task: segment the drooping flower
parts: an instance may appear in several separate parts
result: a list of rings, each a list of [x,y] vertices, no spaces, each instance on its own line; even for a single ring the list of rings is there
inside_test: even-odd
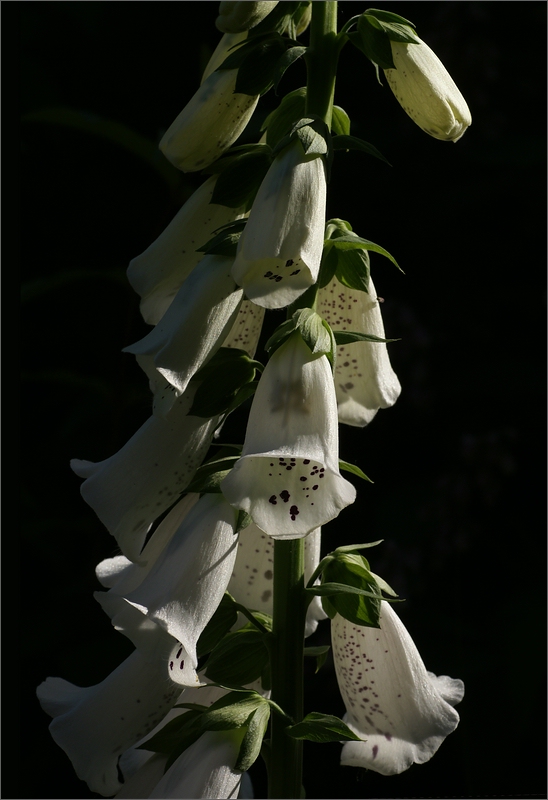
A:
[[[224,225],[245,216],[242,210],[210,203],[218,176],[212,176],[203,183],[186,202],[159,237],[142,253],[131,260],[127,272],[128,279],[132,287],[141,297],[140,309],[145,322],[153,325],[159,322],[167,310],[181,286],[205,254],[197,251],[213,237],[213,232]]]
[[[213,71],[199,88],[165,133],[160,142],[160,150],[173,165],[184,172],[202,170],[218,158],[236,141],[247,125],[259,100],[259,96],[240,93],[235,91],[238,69],[227,69]]]
[[[79,778],[85,781],[91,790],[105,796],[111,796],[121,788],[117,767],[118,757],[154,728],[164,717],[180,696],[181,687],[167,678],[168,659],[174,640],[158,626],[149,624],[145,630],[133,629],[131,638],[139,643],[138,648],[108,676],[98,684],[90,687],[78,687],[59,677],[48,677],[36,690],[43,709],[53,718],[49,728],[54,741],[67,753]],[[145,618],[134,609],[134,618],[139,625]],[[139,646],[146,641],[145,650]]]
[[[123,350],[136,355],[152,355],[157,369],[176,390],[178,394],[182,394],[195,374],[221,346],[233,328],[243,297],[243,290],[238,288],[231,274],[233,259],[217,255],[207,255],[197,265],[180,289],[164,316],[144,338]]]
[[[365,741],[344,743],[341,759],[342,765],[362,767],[386,775],[397,774],[409,768],[414,763],[424,763],[432,757],[444,740],[458,725],[459,715],[452,707],[462,700],[465,691],[462,681],[444,676],[438,677],[427,671],[414,642],[388,602],[381,601],[380,629],[355,625],[337,614],[332,621],[332,637],[333,655],[339,686],[347,711],[344,720],[350,729]]]
[[[256,305],[250,301],[244,300],[240,306],[237,317],[234,321],[233,326],[222,346],[224,347],[242,349],[246,351],[250,358],[254,357],[261,332],[265,309]]]
[[[315,156],[306,156],[300,141],[295,141],[278,155],[270,167],[258,191],[245,228],[240,238],[232,273],[237,283],[244,288],[247,297],[257,304],[269,308],[279,308],[289,305],[317,280],[323,247],[325,223],[326,191],[326,176],[323,158]]]
[[[338,428],[335,391],[329,363],[324,355],[313,355],[299,334],[295,332],[271,357],[261,378],[251,408],[242,455],[221,485],[224,495],[232,505],[249,513],[257,526],[274,538],[298,538],[306,535],[338,515],[341,510],[355,500],[355,487],[341,476],[338,464]]]
[[[456,142],[462,137],[472,121],[470,111],[460,91],[436,54],[424,43],[407,43],[390,41],[395,69],[385,69],[384,73],[397,100],[406,112],[422,130],[437,139]]]
[[[263,0],[256,2],[242,2],[231,0],[223,0],[219,5],[219,14],[215,22],[216,27],[221,31],[228,33],[236,33],[246,31],[254,27],[262,21],[273,9],[277,4],[277,0],[271,1]]]
[[[237,602],[248,608],[272,615],[273,609],[273,579],[274,555],[273,540],[253,523],[240,532],[236,560],[227,590]],[[321,529],[317,528],[304,539],[304,550],[305,566],[304,577],[306,583],[320,562]],[[319,621],[326,618],[319,597],[314,597],[308,608],[305,632],[305,638],[313,634],[316,629]]]
[[[96,593],[96,597],[112,619],[113,626],[130,637],[135,627],[133,616],[135,610],[173,637],[172,646],[169,656],[169,674],[171,679],[184,686],[194,686],[198,683],[196,646],[200,635],[216,610],[227,587],[236,558],[238,537],[234,534],[236,522],[236,513],[220,494],[206,494],[198,502],[193,495],[177,504],[153,534],[142,555],[145,566],[125,563],[120,559],[115,563],[98,565],[98,577],[106,575],[111,587],[108,593]]]
[[[338,409],[339,422],[360,427],[369,424],[379,409],[393,406],[401,391],[401,385],[391,366],[386,345],[380,342],[354,342],[347,345],[338,345],[334,378]],[[329,324],[333,330],[346,330],[362,333],[366,333],[385,338],[382,316],[373,281],[369,280],[369,293],[351,289],[343,285],[334,277],[331,282],[318,292],[317,311]]]
[[[138,561],[147,532],[154,521],[169,508],[188,484],[205,455],[218,422],[218,417],[206,419],[188,415],[195,389],[191,386],[184,395],[176,399],[166,416],[152,415],[121,449],[111,457],[96,463],[73,459],[70,466],[76,474],[85,479],[80,488],[83,497],[117,541],[124,555],[133,561]]]

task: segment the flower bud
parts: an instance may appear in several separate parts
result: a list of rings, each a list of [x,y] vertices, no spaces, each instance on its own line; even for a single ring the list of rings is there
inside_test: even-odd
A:
[[[247,0],[244,2],[234,2],[230,1],[220,2],[219,7],[219,15],[216,20],[215,24],[217,29],[225,33],[237,33],[249,30],[259,24],[273,9],[277,4],[277,0],[273,2],[268,1],[256,2],[251,2]]]
[[[249,95],[235,92],[238,69],[214,71],[203,83],[163,136],[159,146],[161,151],[173,165],[184,172],[200,171],[220,157],[222,153],[234,143],[246,127],[254,111],[259,99],[259,95]]]
[[[389,85],[401,106],[420,128],[435,138],[446,141],[458,141],[471,123],[470,111],[461,93],[442,63],[432,50],[423,41],[419,44],[390,41],[395,69],[384,70]]]

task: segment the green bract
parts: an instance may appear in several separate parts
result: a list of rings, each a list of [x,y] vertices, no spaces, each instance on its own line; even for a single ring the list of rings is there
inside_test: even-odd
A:
[[[374,9],[369,9],[359,17],[357,26],[358,32],[347,34],[350,41],[359,49],[376,65],[384,69],[394,69],[394,64],[390,45],[390,41],[396,41],[410,43],[420,43],[420,40],[414,31],[412,23],[397,15]]]
[[[235,86],[235,92],[253,96],[265,94],[281,77],[292,61],[304,54],[305,49],[297,42],[272,31],[254,36],[247,40],[234,52],[228,56],[217,70],[224,70],[237,69],[238,73]],[[288,50],[296,51],[289,58],[286,54]]]
[[[262,364],[250,358],[245,351],[234,348],[220,348],[204,367],[197,372],[195,378],[200,381],[189,413],[190,415],[209,418],[233,409],[253,393],[256,387],[253,381],[257,367],[262,370]]]
[[[268,663],[268,652],[265,642],[265,635],[250,623],[239,630],[227,633],[211,652],[206,667],[206,677],[210,680],[224,685],[239,686],[251,683],[261,677]]]
[[[317,712],[310,712],[300,723],[287,727],[287,732],[292,738],[299,739],[303,739],[319,743],[338,741],[361,741],[360,737],[353,733],[341,719],[333,715],[322,714]]]
[[[329,325],[312,308],[301,308],[294,312],[293,316],[280,325],[264,346],[270,356],[294,334],[297,330],[313,354],[325,354],[333,364],[335,349],[335,340]]]
[[[335,551],[322,573],[322,588],[327,584],[338,584],[360,590],[360,594],[342,590],[322,597],[322,604],[325,611],[331,618],[337,613],[355,624],[370,627],[379,628],[380,607],[382,593],[370,569],[367,561],[363,556],[353,553],[339,552]]]

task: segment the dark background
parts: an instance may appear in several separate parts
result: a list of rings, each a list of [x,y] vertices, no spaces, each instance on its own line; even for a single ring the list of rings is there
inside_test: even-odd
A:
[[[372,565],[407,601],[397,608],[432,672],[462,678],[467,686],[459,726],[429,763],[390,778],[339,765],[340,745],[306,745],[305,787],[310,798],[546,797],[545,542],[545,306],[546,4],[542,2],[385,2],[381,7],[406,15],[445,64],[470,105],[474,124],[457,145],[430,139],[405,115],[387,86],[378,86],[372,65],[349,44],[342,52],[336,99],[352,117],[352,132],[379,147],[393,168],[360,153],[336,154],[327,215],[349,219],[357,233],[388,248],[405,270],[405,277],[379,255],[371,259],[388,337],[402,337],[389,350],[404,391],[394,408],[380,412],[368,429],[341,429],[341,458],[359,464],[376,483],[359,485],[359,500],[324,530],[324,548],[382,538],[386,541],[369,554]],[[121,348],[145,335],[137,298],[123,276],[129,260],[149,245],[203,178],[171,169],[155,148],[160,137],[197,88],[202,69],[220,36],[214,26],[217,2],[26,2],[3,4],[5,38],[19,49],[8,69],[19,76],[21,108],[21,253],[23,280],[22,454],[24,459],[20,572],[10,571],[10,581],[20,578],[15,612],[4,609],[8,624],[15,622],[20,640],[4,650],[5,704],[21,698],[22,710],[9,715],[9,745],[21,739],[20,758],[4,758],[2,796],[14,798],[93,798],[47,732],[48,719],[36,702],[34,688],[48,675],[58,675],[83,686],[99,682],[130,652],[131,644],[115,632],[93,598],[95,564],[116,552],[116,543],[79,496],[79,480],[67,467],[70,457],[100,460],[117,451],[151,413],[146,377]],[[331,660],[316,677],[307,676],[307,710],[344,713]],[[281,99],[268,93],[241,141],[256,141],[260,121]],[[280,94],[305,84],[304,65],[299,62],[283,77]],[[367,7],[358,2],[340,2],[340,24]],[[252,768],[257,797],[265,797],[263,767]],[[328,625],[324,622],[313,642],[328,642]],[[228,430],[242,430],[243,411]],[[47,122],[43,110],[58,109]]]

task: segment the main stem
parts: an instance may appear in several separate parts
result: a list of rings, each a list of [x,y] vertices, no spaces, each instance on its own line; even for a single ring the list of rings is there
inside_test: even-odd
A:
[[[276,540],[274,546],[274,576],[273,625],[271,647],[272,698],[295,723],[303,719],[304,645],[304,631],[306,616],[306,605],[304,591],[304,538],[286,541]],[[337,62],[340,45],[337,35],[337,2],[323,2],[316,0],[312,5],[312,16],[310,30],[310,43],[306,57],[308,77],[307,88],[306,113],[323,119],[330,128],[331,122]],[[292,800],[302,797],[302,766],[303,742],[289,736],[286,731],[288,721],[275,712],[271,716],[271,733],[269,767],[269,798]]]

